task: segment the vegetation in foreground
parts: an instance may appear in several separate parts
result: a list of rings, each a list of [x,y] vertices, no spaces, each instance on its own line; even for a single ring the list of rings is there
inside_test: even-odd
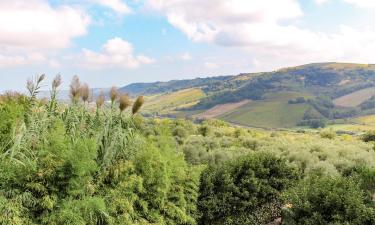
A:
[[[338,136],[330,130],[324,130],[319,133],[272,132],[232,127],[221,121],[209,120],[197,125],[185,120],[145,119],[138,114],[144,102],[143,97],[138,97],[133,104],[128,96],[118,93],[114,87],[107,98],[101,93],[96,100],[96,108],[92,106],[89,88],[75,77],[71,85],[71,105],[57,103],[56,98],[61,79],[57,76],[53,83],[50,101],[38,101],[36,97],[44,77],[40,76],[27,84],[30,96],[8,93],[0,97],[0,224],[130,224],[225,224],[229,225],[266,224],[277,221],[283,224],[375,224],[375,154],[373,133],[368,133],[363,139],[347,135]]]

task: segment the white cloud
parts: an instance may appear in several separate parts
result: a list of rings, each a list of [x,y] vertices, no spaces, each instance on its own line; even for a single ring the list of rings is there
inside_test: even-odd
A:
[[[51,48],[64,48],[69,46],[71,39],[86,34],[90,19],[86,13],[78,9],[68,6],[51,7],[46,0],[14,0],[12,1],[0,1],[0,44],[1,48],[29,48],[33,49],[38,48],[48,49]]]
[[[190,39],[196,42],[208,42],[223,46],[235,46],[247,50],[263,64],[266,60],[274,62],[280,61],[287,65],[292,63],[303,63],[315,61],[339,61],[343,60],[369,62],[375,62],[375,29],[371,27],[354,28],[346,26],[341,26],[339,32],[333,33],[318,32],[297,26],[299,18],[304,15],[297,0],[266,0],[262,1],[256,0],[208,0],[204,1],[198,0],[147,0],[146,7],[164,14],[172,25],[183,32]],[[371,1],[359,0],[357,4],[375,2]],[[344,0],[350,2],[355,0]]]
[[[90,68],[110,68],[114,67],[121,68],[136,68],[143,64],[150,64],[155,62],[155,60],[146,56],[142,55],[134,55],[132,44],[120,38],[116,37],[107,41],[102,47],[101,52],[95,52],[87,49],[83,49],[82,55],[80,57],[80,63],[84,66]]]
[[[373,0],[343,0],[341,1],[345,2],[349,4],[352,4],[360,8],[375,8],[375,1]],[[320,5],[326,3],[330,1],[331,0],[315,0],[316,3]]]
[[[366,8],[375,8],[375,1],[373,0],[344,0],[345,2],[356,5],[357,7]]]
[[[127,14],[131,12],[131,10],[130,8],[124,1],[120,0],[90,0],[93,2],[102,5],[111,9],[118,13],[123,14]]]
[[[191,60],[192,58],[190,54],[186,52],[187,53],[185,53],[181,55],[181,59],[187,61]]]
[[[320,5],[326,3],[330,1],[328,0],[315,0],[316,3]]]
[[[47,62],[47,60],[43,55],[36,53],[35,54],[21,55],[1,55],[0,53],[0,67],[15,66],[21,65],[40,64]]]
[[[176,27],[185,33],[188,37],[194,41],[206,41],[210,42],[215,40],[217,36],[224,35],[228,33],[232,25],[236,25],[252,23],[275,22],[298,17],[302,15],[302,10],[296,0],[264,0],[260,1],[256,0],[234,0],[230,1],[224,0],[208,0],[204,1],[196,0],[149,0],[145,3],[147,7],[165,13],[169,22]]]
[[[207,62],[203,65],[208,69],[216,69],[220,67],[215,63],[211,62]]]
[[[11,1],[0,1],[0,66],[25,65],[47,63],[51,61],[46,56],[48,52],[68,47],[72,39],[86,34],[88,25],[90,24],[90,17],[82,10],[72,7],[63,5],[55,7],[50,6],[46,0],[15,0]],[[55,60],[51,65],[57,65]]]

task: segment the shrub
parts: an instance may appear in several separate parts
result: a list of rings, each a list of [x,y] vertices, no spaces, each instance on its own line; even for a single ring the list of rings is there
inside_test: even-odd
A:
[[[375,133],[374,131],[370,131],[368,132],[362,136],[362,140],[365,142],[371,142],[375,141]]]
[[[0,149],[4,149],[8,148],[11,143],[12,135],[13,132],[16,127],[19,123],[23,122],[25,110],[26,108],[26,102],[20,97],[12,97],[8,96],[4,102],[0,102]]]
[[[210,167],[205,170],[201,176],[200,193],[198,200],[198,209],[201,214],[199,224],[263,224],[273,220],[280,212],[280,196],[282,191],[287,188],[298,178],[297,173],[293,168],[287,165],[285,161],[269,154],[261,153],[255,153],[247,156],[239,160],[233,160],[222,165]]]
[[[285,200],[290,207],[283,209],[283,223],[293,225],[301,224],[305,225],[328,224],[349,224],[358,225],[375,223],[375,209],[365,204],[365,195],[355,180],[349,178],[335,177],[325,177],[313,176],[310,178],[303,181],[298,185],[290,190],[285,195]]]
[[[331,129],[325,129],[327,130],[323,130],[320,132],[320,136],[323,138],[330,139],[334,139],[336,137],[336,133]]]

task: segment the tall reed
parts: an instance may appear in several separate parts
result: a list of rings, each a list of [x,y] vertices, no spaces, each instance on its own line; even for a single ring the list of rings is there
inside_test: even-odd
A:
[[[81,84],[78,76],[74,76],[72,79],[70,86],[70,95],[71,101],[74,105],[78,103],[81,91]]]
[[[132,109],[132,114],[134,115],[139,112],[140,108],[143,106],[144,102],[144,98],[143,96],[139,96],[134,103]]]

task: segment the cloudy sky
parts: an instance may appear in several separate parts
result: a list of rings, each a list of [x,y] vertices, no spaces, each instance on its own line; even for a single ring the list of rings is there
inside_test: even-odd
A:
[[[375,0],[203,0],[36,0],[0,0],[0,91],[12,89],[23,90],[26,79],[34,75],[44,73],[51,79],[59,72],[63,77],[66,89],[73,75],[78,75],[93,87],[121,86],[129,83],[211,76],[216,75],[237,74],[243,72],[268,71],[283,67],[315,62],[332,61],[366,63],[375,63]]]

